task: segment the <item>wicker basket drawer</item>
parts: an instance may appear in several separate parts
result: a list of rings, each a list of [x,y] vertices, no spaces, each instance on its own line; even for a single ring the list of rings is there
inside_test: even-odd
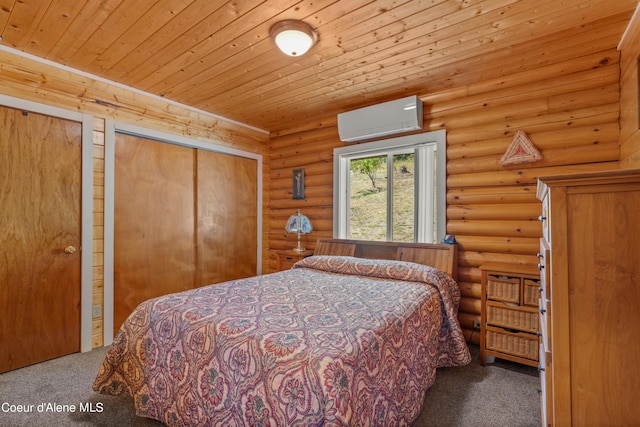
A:
[[[493,325],[511,329],[515,329],[527,332],[535,333],[539,330],[538,309],[526,307],[512,307],[498,302],[488,301],[486,306],[487,312],[487,323]]]
[[[525,305],[537,307],[538,305],[538,300],[540,297],[540,282],[535,280],[524,278],[523,300],[523,304]]]
[[[487,326],[486,333],[486,345],[487,349],[504,353],[536,361],[538,360],[539,340],[536,335],[523,332],[512,332],[499,328]]]
[[[505,276],[488,275],[487,280],[487,298],[490,299],[520,304],[520,278],[512,278]]]

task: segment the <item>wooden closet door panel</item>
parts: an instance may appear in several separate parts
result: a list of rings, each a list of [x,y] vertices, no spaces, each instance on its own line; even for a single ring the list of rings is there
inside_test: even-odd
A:
[[[197,213],[198,233],[197,286],[257,275],[257,160],[202,150],[197,152]]]
[[[0,373],[80,351],[80,315],[81,171],[82,125],[77,122],[0,107],[0,361]],[[67,246],[75,248],[73,253],[64,252]]]
[[[193,288],[195,277],[194,167],[195,150],[188,148],[130,135],[117,134],[115,150],[114,257],[114,332],[118,330],[126,318],[138,304],[150,298]]]

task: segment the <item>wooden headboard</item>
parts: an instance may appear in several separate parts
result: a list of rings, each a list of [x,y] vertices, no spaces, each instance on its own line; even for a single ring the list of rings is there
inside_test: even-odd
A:
[[[316,244],[314,255],[338,255],[372,259],[387,259],[414,262],[434,267],[445,272],[452,278],[457,280],[458,261],[457,252],[457,245],[390,242],[319,238]]]

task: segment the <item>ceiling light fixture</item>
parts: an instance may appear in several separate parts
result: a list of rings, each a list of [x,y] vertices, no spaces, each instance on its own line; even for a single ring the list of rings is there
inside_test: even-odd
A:
[[[276,44],[284,53],[290,56],[300,56],[307,52],[315,43],[317,39],[317,34],[313,28],[308,24],[302,21],[292,20],[285,20],[277,23],[272,27],[270,33]]]

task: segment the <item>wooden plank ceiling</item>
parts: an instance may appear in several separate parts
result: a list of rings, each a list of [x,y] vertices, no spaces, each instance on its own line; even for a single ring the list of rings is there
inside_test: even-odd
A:
[[[546,37],[552,43],[575,31],[584,31],[587,43],[590,23],[605,19],[619,19],[621,36],[639,0],[314,0],[242,0],[230,1],[208,0],[0,0],[0,26],[2,45],[258,128],[274,132],[340,112],[417,93],[422,94],[539,66],[545,60],[539,57],[527,58],[527,40]],[[293,58],[280,53],[269,36],[270,26],[283,19],[301,19],[312,25],[319,34],[319,41],[305,56]]]

